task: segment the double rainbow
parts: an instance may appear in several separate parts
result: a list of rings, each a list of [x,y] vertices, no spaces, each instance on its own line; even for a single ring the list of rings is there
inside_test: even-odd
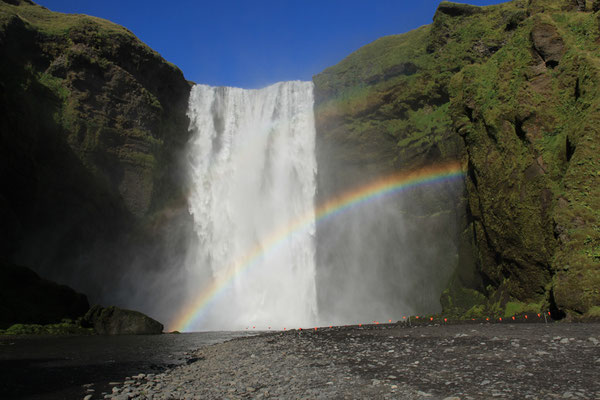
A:
[[[301,217],[275,232],[249,251],[244,256],[232,263],[227,274],[215,280],[201,292],[179,312],[171,325],[172,330],[186,331],[190,330],[196,320],[200,318],[206,308],[228,288],[237,276],[243,273],[253,265],[262,257],[271,252],[295,234],[307,228],[313,224],[335,216],[353,207],[357,207],[377,198],[396,193],[419,186],[435,184],[462,178],[464,174],[458,161],[441,165],[428,167],[416,171],[395,174],[378,179],[341,195],[328,201],[316,208],[315,212]]]

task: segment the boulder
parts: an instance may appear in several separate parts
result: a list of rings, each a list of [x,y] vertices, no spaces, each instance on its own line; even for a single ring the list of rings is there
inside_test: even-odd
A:
[[[555,26],[548,23],[537,23],[533,28],[531,34],[531,39],[536,51],[546,64],[546,66],[553,68],[558,65],[565,51],[564,42]]]
[[[470,5],[444,1],[445,2],[440,3],[436,12],[437,13],[442,13],[453,17],[462,16],[469,16],[474,14],[483,12],[483,9],[480,7]]]
[[[0,329],[4,329],[14,324],[48,324],[57,323],[66,318],[74,320],[85,315],[89,308],[89,304],[86,296],[66,286],[42,278],[29,268],[5,262],[0,262]]]
[[[164,328],[162,324],[140,312],[119,308],[114,306],[104,307],[95,305],[88,311],[83,320],[83,325],[87,327],[92,327],[97,334],[106,335],[161,334]]]

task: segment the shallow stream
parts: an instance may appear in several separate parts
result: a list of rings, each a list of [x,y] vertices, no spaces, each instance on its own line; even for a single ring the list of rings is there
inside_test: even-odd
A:
[[[110,382],[122,382],[126,377],[143,373],[159,373],[170,367],[188,362],[190,352],[201,347],[252,334],[245,332],[203,332],[199,333],[168,334],[143,336],[94,336],[60,337],[38,336],[0,336],[0,394],[2,399],[80,399],[87,395],[85,384],[94,384],[89,388],[94,389],[93,398],[102,398],[101,393],[111,391]]]

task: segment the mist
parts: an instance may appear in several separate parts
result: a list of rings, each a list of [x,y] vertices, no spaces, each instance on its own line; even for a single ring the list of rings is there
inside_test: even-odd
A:
[[[315,220],[315,209],[329,200],[382,177],[361,164],[341,165],[333,153],[340,150],[330,146],[314,149],[320,144],[314,126],[312,82],[284,82],[259,90],[254,90],[196,85],[192,91],[188,113],[193,137],[188,149],[190,180],[189,210],[193,218],[193,225],[180,272],[168,277],[183,299],[178,309],[171,309],[172,314],[194,307],[183,328],[188,330],[263,329],[398,320],[407,314],[440,312],[439,297],[457,265],[458,200],[462,192],[462,182],[446,182],[377,197],[329,218]],[[298,226],[293,225],[300,219],[307,220]]]
[[[88,294],[91,304],[115,305],[143,312],[164,323],[167,329],[199,330],[276,329],[401,320],[403,316],[441,311],[439,298],[457,266],[462,184],[458,179],[376,197],[327,218],[316,219],[315,212],[321,205],[398,170],[374,170],[371,165],[351,160],[343,147],[326,141],[324,133],[315,131],[312,82],[282,82],[257,91],[201,85],[193,87],[188,108],[191,141],[179,156],[183,194],[153,215],[144,227],[123,229],[124,221],[97,238],[93,247],[57,269],[41,269],[43,275]],[[44,265],[23,255],[24,264]],[[86,265],[86,274],[81,274],[79,265]],[[189,314],[183,325],[184,312]]]
[[[320,317],[323,324],[345,324],[402,320],[403,316],[435,313],[441,311],[440,296],[457,265],[457,217],[454,210],[433,209],[439,197],[453,196],[458,197],[462,190],[461,183],[439,184],[431,188],[415,188],[396,194],[375,198],[332,219],[321,222],[317,228],[317,286]],[[328,190],[327,182],[321,181],[319,188],[324,191]]]

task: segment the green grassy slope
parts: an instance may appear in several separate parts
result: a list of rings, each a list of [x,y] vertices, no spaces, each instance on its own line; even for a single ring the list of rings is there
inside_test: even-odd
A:
[[[517,0],[494,6],[476,7],[442,1],[432,24],[405,34],[382,38],[356,51],[338,64],[315,76],[318,143],[321,193],[339,192],[356,181],[398,170],[407,170],[451,160],[461,160],[467,173],[465,198],[458,200],[442,196],[429,196],[426,201],[431,213],[454,209],[461,225],[457,271],[441,299],[446,312],[462,313],[472,308],[471,312],[503,313],[507,303],[527,308],[551,308],[557,316],[582,314],[600,302],[598,294],[600,266],[598,256],[598,159],[594,149],[599,145],[597,84],[599,44],[599,14],[592,11],[592,1],[586,11],[578,11],[578,3],[568,0],[537,1]]]
[[[510,4],[483,8],[442,4],[434,19],[434,23],[405,34],[382,38],[360,49],[335,66],[327,69],[315,77],[317,122],[321,135],[334,138],[338,134],[357,142],[369,142],[379,136],[385,136],[395,146],[386,157],[380,157],[381,168],[417,167],[430,162],[431,153],[435,153],[435,161],[456,157],[459,153],[456,137],[451,130],[451,122],[448,111],[449,99],[448,86],[450,77],[466,65],[483,61],[500,48],[513,33],[508,27],[526,17],[526,11],[517,4]],[[449,14],[459,13],[456,17]]]

